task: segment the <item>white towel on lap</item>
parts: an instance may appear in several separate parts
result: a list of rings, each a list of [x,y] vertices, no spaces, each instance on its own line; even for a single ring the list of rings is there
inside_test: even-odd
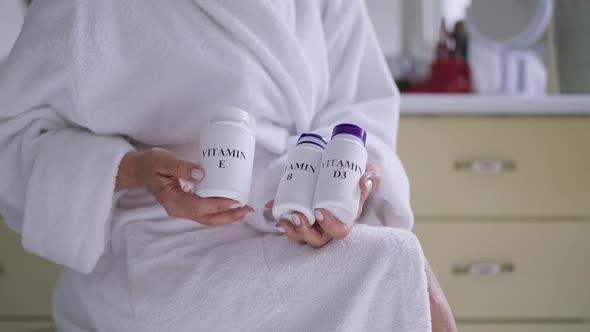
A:
[[[228,331],[427,331],[431,328],[423,256],[418,241],[412,233],[398,229],[358,225],[346,240],[332,242],[320,250],[286,240],[283,236],[259,233],[239,223],[223,227],[190,231],[184,230],[161,241],[157,224],[133,226],[127,230],[136,234],[134,245],[130,250],[130,283],[138,317],[144,331],[190,331],[195,330]]]
[[[285,154],[300,132],[313,131],[326,135],[339,122],[353,122],[367,129],[369,158],[381,168],[384,183],[367,204],[361,223],[410,229],[413,223],[407,177],[395,152],[399,95],[389,75],[362,0],[273,1],[187,0],[170,2],[157,0],[33,1],[15,48],[0,69],[0,209],[9,227],[21,233],[26,249],[66,267],[55,295],[55,320],[63,331],[203,330],[214,331],[225,327],[252,330],[368,330],[425,331],[429,329],[428,301],[421,250],[414,236],[404,230],[359,225],[347,239],[316,251],[278,235],[273,223],[263,218],[263,204],[274,196]],[[250,110],[257,121],[257,146],[251,202],[258,215],[237,224],[215,228],[168,217],[165,210],[143,189],[113,194],[119,160],[129,151],[157,146],[173,150],[179,158],[196,161],[199,133],[211,109],[229,105]]]

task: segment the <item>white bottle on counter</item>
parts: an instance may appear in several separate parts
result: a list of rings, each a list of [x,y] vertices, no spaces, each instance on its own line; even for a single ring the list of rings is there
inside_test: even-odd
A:
[[[224,197],[238,201],[243,206],[248,204],[253,167],[255,146],[255,136],[250,125],[250,115],[242,109],[231,107],[223,107],[210,115],[209,123],[203,130],[200,137],[199,160],[199,165],[204,169],[205,175],[202,181],[196,185],[195,194],[201,197]]]
[[[339,124],[333,130],[332,137],[323,154],[314,198],[313,209],[323,208],[329,211],[343,223],[351,223],[356,219],[361,192],[359,183],[367,165],[367,152],[365,146],[367,133],[361,128],[352,124]]]
[[[312,207],[317,178],[319,173],[319,167],[323,151],[327,143],[320,135],[309,133],[303,133],[297,141],[296,147],[289,153],[286,164],[276,193],[272,211],[273,215],[276,220],[284,219],[291,220],[290,215],[295,212],[299,212],[305,215],[310,224],[314,223],[315,219]]]

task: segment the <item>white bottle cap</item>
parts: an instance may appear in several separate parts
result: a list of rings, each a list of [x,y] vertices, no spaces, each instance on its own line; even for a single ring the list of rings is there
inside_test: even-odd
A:
[[[222,121],[228,121],[242,123],[248,126],[250,121],[250,116],[248,112],[239,108],[233,107],[223,107],[215,110],[211,115],[209,121],[211,123]]]

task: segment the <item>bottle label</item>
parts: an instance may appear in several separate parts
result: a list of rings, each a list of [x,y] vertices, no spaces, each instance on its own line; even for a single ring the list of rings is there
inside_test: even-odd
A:
[[[316,174],[317,170],[317,165],[312,165],[308,163],[302,162],[300,163],[296,162],[290,164],[285,167],[284,171],[285,175],[286,175],[285,180],[292,180],[294,172],[298,171],[311,173],[312,174]]]
[[[218,196],[234,199],[245,205],[249,197],[255,150],[255,138],[249,132],[231,127],[226,128],[208,127],[201,133],[198,164],[205,170],[205,175],[201,182],[195,187],[197,195],[204,197]]]
[[[221,159],[218,157],[223,157],[232,158],[240,160],[248,160],[246,152],[237,149],[223,148],[208,148],[203,150],[202,151],[202,156],[204,159],[209,158],[217,158],[217,162],[218,168],[226,168],[227,159]]]
[[[333,172],[331,177],[341,179],[346,179],[350,172],[363,176],[364,172],[363,168],[360,165],[348,160],[330,159],[328,160],[323,160],[321,164],[322,169],[329,168],[337,168]]]
[[[313,208],[328,208],[332,214],[342,222],[347,223],[354,221],[358,212],[358,205],[361,194],[361,189],[359,183],[360,178],[364,174],[367,162],[367,153],[364,147],[359,144],[353,143],[343,140],[332,140],[327,146],[322,157],[317,184],[314,196]]]
[[[280,219],[282,214],[297,211],[303,213],[309,221],[313,222],[314,219],[312,207],[314,193],[318,176],[320,172],[320,163],[322,152],[314,149],[303,148],[299,146],[290,152],[289,156],[278,186],[273,209],[273,214],[275,218]]]

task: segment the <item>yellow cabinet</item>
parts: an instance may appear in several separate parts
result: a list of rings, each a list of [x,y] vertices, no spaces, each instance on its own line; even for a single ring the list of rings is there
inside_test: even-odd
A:
[[[412,205],[417,216],[556,216],[578,217],[590,215],[590,117],[579,116],[563,117],[546,116],[508,117],[454,116],[434,117],[404,116],[400,124],[398,151],[410,177],[412,192]]]
[[[19,235],[13,232],[0,219],[0,320],[7,316],[14,317],[41,316],[50,319],[52,311],[51,305],[53,292],[60,270],[57,266],[41,258],[26,253],[22,248]]]
[[[543,222],[509,221],[489,221],[485,222],[469,221],[451,222],[434,221],[416,223],[415,230],[454,311],[455,317],[459,319],[586,319],[590,314],[590,242],[588,238],[590,227],[586,222],[549,221]]]
[[[56,331],[55,326],[50,322],[0,322],[0,332],[52,332]]]
[[[565,116],[543,115],[512,116],[450,115],[430,116],[403,115],[400,121],[398,151],[410,178],[412,206],[416,217],[415,230],[453,309],[461,332],[565,332],[590,331],[590,207],[590,115]]]

